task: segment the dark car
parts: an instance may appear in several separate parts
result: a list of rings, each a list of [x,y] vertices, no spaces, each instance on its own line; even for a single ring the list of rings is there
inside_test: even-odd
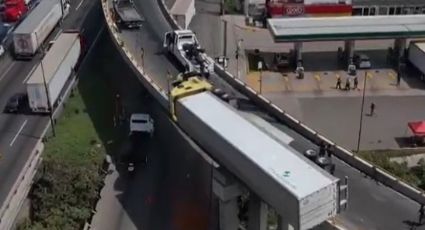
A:
[[[24,106],[27,99],[27,98],[26,94],[16,94],[9,98],[5,108],[5,112],[12,113],[16,113],[20,111]]]

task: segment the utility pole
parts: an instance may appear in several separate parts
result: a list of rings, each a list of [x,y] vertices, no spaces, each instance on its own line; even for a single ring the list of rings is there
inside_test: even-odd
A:
[[[363,116],[364,107],[365,97],[366,84],[368,75],[367,71],[365,71],[364,80],[363,90],[362,97],[361,109],[360,116],[360,120],[359,129],[357,145],[356,153],[359,153],[362,130]]]
[[[47,84],[45,77],[45,73],[43,63],[43,61],[42,61],[45,54],[44,47],[39,42],[37,33],[35,33],[35,36],[37,44],[39,44],[41,53],[40,65],[42,73],[43,82],[47,99],[49,114],[52,131],[53,136],[56,136],[55,128],[54,124],[53,115],[53,110],[50,99],[50,96]]]

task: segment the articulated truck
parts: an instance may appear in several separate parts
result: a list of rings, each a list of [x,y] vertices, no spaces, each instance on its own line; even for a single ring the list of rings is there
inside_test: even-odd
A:
[[[40,47],[61,20],[68,14],[70,5],[66,0],[42,0],[35,8],[16,29],[13,33],[13,45],[15,58],[20,59],[31,59],[36,53]]]
[[[328,219],[334,217],[346,207],[348,195],[347,184],[342,184],[339,179],[327,173],[312,162],[300,154],[290,146],[280,142],[246,119],[235,109],[215,96],[211,91],[214,87],[201,76],[185,75],[177,77],[178,81],[174,82],[169,98],[170,108],[170,115],[177,125],[214,159],[218,163],[224,167],[231,169],[235,176],[245,184],[268,204],[272,205],[279,214],[285,217],[288,222],[295,229],[305,230],[313,228]]]
[[[31,72],[26,83],[26,87],[28,96],[29,106],[34,113],[47,113],[58,104],[63,93],[70,78],[75,73],[75,69],[79,61],[81,52],[80,36],[79,33],[73,32],[65,32],[60,34],[38,66]]]

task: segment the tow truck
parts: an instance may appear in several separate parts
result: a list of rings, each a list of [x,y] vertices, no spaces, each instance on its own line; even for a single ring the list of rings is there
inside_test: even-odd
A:
[[[213,60],[205,54],[205,50],[201,48],[197,39],[194,33],[190,30],[176,30],[165,33],[163,44],[164,50],[169,53],[177,59],[179,63],[183,66],[186,72],[198,72],[202,76],[208,78],[210,74],[214,71],[214,60]]]

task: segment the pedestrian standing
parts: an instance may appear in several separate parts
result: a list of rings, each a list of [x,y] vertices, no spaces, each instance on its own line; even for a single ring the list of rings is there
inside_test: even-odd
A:
[[[345,90],[347,90],[347,91],[351,89],[349,77],[348,79],[347,77],[345,85]]]
[[[424,207],[424,206],[422,203],[419,210],[419,222],[418,220],[419,224],[422,224],[425,212]]]
[[[337,78],[336,89],[341,89],[341,85],[342,81],[341,83],[341,78],[338,74]]]
[[[358,79],[357,75],[354,79],[354,85],[353,89],[358,89]]]
[[[330,144],[329,143],[326,147],[326,153],[329,158],[332,156],[332,153]]]
[[[376,107],[374,103],[372,102],[370,106],[370,116],[373,116],[375,111],[375,107]]]

